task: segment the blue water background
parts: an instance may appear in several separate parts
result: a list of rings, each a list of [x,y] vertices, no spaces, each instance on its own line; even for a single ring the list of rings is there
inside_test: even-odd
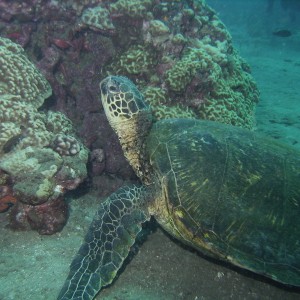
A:
[[[300,149],[300,39],[300,0],[274,0],[273,6],[273,10],[268,9],[269,0],[249,0],[245,1],[235,0],[207,0],[207,3],[214,8],[220,18],[224,23],[232,36],[233,43],[240,54],[250,65],[252,72],[260,90],[260,99],[256,111],[256,117],[257,123],[256,130],[260,131],[269,136],[283,141]],[[290,37],[283,37],[273,34],[281,30],[286,30],[291,32]],[[283,4],[288,7],[283,7]]]

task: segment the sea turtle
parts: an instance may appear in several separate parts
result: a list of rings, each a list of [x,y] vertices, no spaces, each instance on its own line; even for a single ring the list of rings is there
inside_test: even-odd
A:
[[[174,237],[206,254],[271,278],[276,281],[293,286],[300,286],[300,152],[285,145],[243,129],[210,121],[190,119],[165,119],[152,124],[151,108],[145,103],[142,95],[129,79],[119,76],[109,76],[100,83],[102,103],[108,120],[119,137],[125,156],[140,179],[141,184],[122,187],[101,203],[82,245],[71,265],[69,275],[57,299],[93,299],[101,288],[111,283],[122,264],[142,227],[142,223],[154,216],[161,226]]]

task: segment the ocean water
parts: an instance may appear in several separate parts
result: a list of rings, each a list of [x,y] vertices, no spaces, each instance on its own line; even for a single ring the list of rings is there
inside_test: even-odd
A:
[[[56,63],[52,70],[53,77],[47,77],[54,91],[54,97],[47,101],[45,109],[49,107],[67,114],[76,126],[79,135],[90,150],[104,149],[106,156],[106,165],[89,163],[89,178],[76,190],[66,194],[65,198],[69,206],[69,218],[62,231],[51,235],[41,235],[32,230],[13,230],[9,228],[10,210],[0,214],[0,300],[49,300],[56,299],[69,271],[69,265],[81,244],[100,202],[113,191],[123,184],[137,180],[121,154],[117,139],[107,125],[99,104],[99,81],[103,79],[102,64],[118,53],[107,53],[110,46],[110,35],[105,31],[106,38],[97,43],[97,34],[90,29],[81,29],[70,33],[67,23],[73,22],[77,17],[66,13],[79,1],[65,1],[68,8],[51,23],[42,26],[43,16],[38,20],[29,13],[24,14],[29,18],[15,17],[20,15],[15,7],[19,1],[11,1],[11,12],[14,17],[10,19],[7,12],[7,1],[0,1],[0,37],[10,36],[13,41],[22,43],[22,38],[31,30],[30,41],[23,46],[28,56],[36,65],[41,66],[41,59],[46,56],[44,46],[54,47],[62,62]],[[300,6],[299,1],[286,1],[274,0],[272,9],[270,1],[264,0],[207,0],[207,4],[214,8],[232,36],[234,45],[243,59],[250,65],[252,73],[260,92],[260,99],[255,112],[256,121],[254,130],[300,150]],[[153,220],[145,229],[144,241],[132,247],[130,256],[112,284],[102,290],[94,299],[119,300],[164,300],[257,299],[300,299],[300,290],[277,284],[260,276],[205,257],[171,237]],[[28,1],[29,5],[36,5],[37,1]],[[142,81],[147,76],[143,73],[140,77]]]
[[[252,71],[260,90],[261,94],[260,102],[256,110],[257,130],[265,132],[266,134],[282,140],[299,148],[299,122],[300,118],[299,113],[299,85],[297,84],[300,75],[298,53],[300,48],[299,39],[300,18],[299,17],[299,1],[244,1],[241,3],[238,1],[223,1],[211,0],[207,2],[218,12],[220,17],[229,29],[235,45],[242,55],[251,66]],[[278,36],[273,34],[281,30],[287,30],[291,32],[291,36],[287,37]],[[273,2],[272,9],[268,6]]]

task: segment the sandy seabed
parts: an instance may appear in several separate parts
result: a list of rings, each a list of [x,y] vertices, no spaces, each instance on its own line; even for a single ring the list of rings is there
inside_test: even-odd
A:
[[[132,300],[137,299],[151,300],[200,299],[267,299],[278,300],[300,299],[300,291],[286,289],[275,285],[254,274],[231,268],[207,259],[177,242],[172,239],[157,226],[153,226],[153,232],[141,246],[135,248],[136,253],[131,261],[124,268],[112,285],[102,291],[96,299]],[[101,199],[97,199],[95,190],[85,195],[70,200],[70,218],[63,231],[52,236],[42,236],[34,232],[15,232],[6,228],[7,220],[7,213],[0,214],[0,300],[55,300],[67,275],[70,263],[79,247]],[[245,37],[236,35],[234,41],[241,54],[251,66],[261,92],[261,100],[257,108],[257,130],[300,149],[300,61],[299,50],[295,46],[297,37],[287,39],[273,38],[269,40]]]

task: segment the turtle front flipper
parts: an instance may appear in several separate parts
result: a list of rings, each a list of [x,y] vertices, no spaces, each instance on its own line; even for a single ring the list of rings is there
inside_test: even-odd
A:
[[[94,298],[101,288],[111,283],[126,257],[127,257],[131,247],[134,243],[137,235],[142,229],[142,223],[149,220],[150,216],[146,208],[151,195],[146,187],[133,185],[121,188],[114,193],[101,204],[86,235],[84,243],[79,250],[70,267],[70,271],[67,279],[58,297],[59,300],[75,299],[86,300]]]

